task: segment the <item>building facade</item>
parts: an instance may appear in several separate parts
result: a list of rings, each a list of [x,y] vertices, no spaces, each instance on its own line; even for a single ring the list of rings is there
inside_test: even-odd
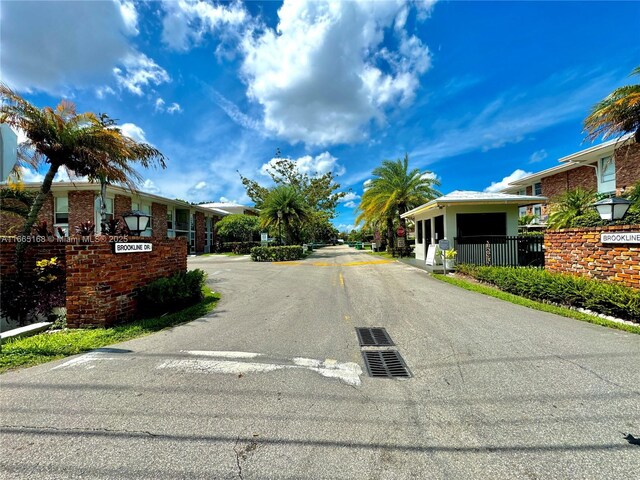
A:
[[[605,195],[620,195],[640,180],[640,144],[635,143],[629,136],[619,140],[614,140],[589,148],[559,159],[560,165],[529,175],[511,183],[501,193],[543,196],[549,198],[551,202],[564,193],[579,187]],[[541,222],[545,224],[548,214],[548,206],[543,202],[519,209],[521,215],[536,215]]]
[[[207,253],[212,251],[216,241],[215,224],[228,213],[214,208],[209,208],[142,192],[133,192],[121,187],[108,185],[105,200],[107,220],[116,219],[122,220],[122,215],[132,210],[138,210],[151,216],[148,227],[140,236],[162,239],[178,237],[187,237],[189,253]],[[44,222],[55,235],[73,236],[77,235],[75,228],[81,224],[89,221],[96,225],[96,233],[100,233],[101,218],[99,197],[100,185],[86,182],[54,182],[39,214],[38,223]],[[14,235],[19,233],[23,222],[21,217],[3,215],[0,225],[0,235]],[[40,183],[27,183],[24,189],[35,190],[40,188]]]

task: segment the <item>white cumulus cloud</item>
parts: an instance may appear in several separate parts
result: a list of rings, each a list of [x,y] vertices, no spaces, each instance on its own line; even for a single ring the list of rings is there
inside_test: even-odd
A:
[[[261,32],[248,34],[244,38],[241,46],[244,56],[242,72],[248,87],[247,92],[249,98],[259,103],[264,111],[264,127],[273,134],[292,142],[302,142],[312,145],[326,145],[351,142],[366,139],[370,121],[384,122],[386,109],[409,104],[413,99],[419,84],[419,76],[428,69],[430,62],[430,51],[417,37],[408,33],[400,16],[406,16],[406,4],[400,1],[374,2],[364,0],[343,2],[286,0],[278,11],[279,21],[276,29],[264,28]],[[394,50],[380,47],[386,37],[393,37],[398,47]]]
[[[116,67],[113,70],[117,83],[123,88],[136,95],[141,96],[143,93],[143,88],[149,85],[157,85],[171,81],[168,73],[153,60],[142,53],[137,52],[127,55],[122,61],[124,68]]]
[[[127,0],[57,2],[15,1],[3,2],[0,18],[0,29],[2,33],[2,80],[18,91],[43,91],[56,95],[74,89],[94,87],[99,98],[116,91],[108,85],[115,80],[119,86],[139,95],[145,86],[169,81],[169,77],[165,70],[130,44],[130,38],[138,34],[138,15],[134,2]],[[71,19],[82,19],[70,25]]]
[[[331,171],[338,176],[344,174],[345,168],[337,162],[339,160],[328,152],[324,152],[316,156],[306,155],[297,159],[293,160],[296,165],[298,171],[303,174],[307,174],[312,176],[324,174]],[[279,159],[274,158],[261,166],[260,173],[266,176],[268,176],[273,167],[274,163]]]
[[[349,201],[349,202],[344,203],[344,206],[348,208],[356,208],[357,204],[353,201]]]
[[[357,194],[353,192],[347,192],[344,197],[342,197],[340,201],[343,202],[349,202],[361,198],[360,195]]]
[[[125,123],[118,127],[123,135],[125,135],[138,142],[149,143],[146,138],[144,130],[140,127],[133,123]]]
[[[141,190],[148,193],[155,194],[159,194],[160,190],[154,182],[150,179],[146,179],[143,183],[141,187]]]
[[[204,1],[171,0],[163,2],[164,12],[162,38],[163,42],[171,48],[177,50],[186,50],[199,43],[205,34],[218,31],[228,27],[236,27],[246,22],[250,16],[238,0],[228,4],[214,4]]]
[[[527,172],[521,169],[517,169],[509,175],[505,177],[501,180],[497,182],[492,182],[490,186],[484,189],[485,192],[494,193],[498,192],[508,187],[510,183],[518,180],[526,176],[531,175],[531,172]]]

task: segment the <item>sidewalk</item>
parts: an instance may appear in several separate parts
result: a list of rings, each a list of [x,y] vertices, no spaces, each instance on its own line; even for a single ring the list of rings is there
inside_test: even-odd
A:
[[[424,260],[418,260],[412,257],[406,257],[400,258],[396,257],[396,261],[397,260],[404,263],[421,269],[431,273],[443,274],[444,272],[443,265],[433,265],[435,266],[426,265]]]

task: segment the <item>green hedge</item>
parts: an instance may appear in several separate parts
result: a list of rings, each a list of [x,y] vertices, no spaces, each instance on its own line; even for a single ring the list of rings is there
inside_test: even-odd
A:
[[[138,311],[146,317],[179,310],[185,308],[202,300],[203,296],[202,289],[204,286],[206,278],[206,273],[199,269],[179,273],[172,276],[158,279],[141,288],[138,294]]]
[[[253,261],[261,262],[286,261],[297,260],[303,258],[303,246],[277,246],[275,247],[255,247],[251,249],[251,257]]]
[[[457,271],[496,286],[504,291],[536,300],[574,307],[585,308],[595,312],[640,323],[640,291],[638,290],[608,282],[556,273],[552,273],[542,269],[530,268],[495,267],[468,265],[461,264],[457,266]]]
[[[218,252],[230,252],[236,254],[241,254],[245,255],[250,253],[251,249],[256,246],[260,246],[262,244],[259,242],[224,242],[219,244],[218,248]]]

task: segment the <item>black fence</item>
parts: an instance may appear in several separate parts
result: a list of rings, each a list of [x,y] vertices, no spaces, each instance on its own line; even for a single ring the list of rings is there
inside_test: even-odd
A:
[[[534,236],[486,236],[456,237],[454,240],[457,253],[456,262],[478,265],[507,266],[523,266],[544,267],[544,235]]]

